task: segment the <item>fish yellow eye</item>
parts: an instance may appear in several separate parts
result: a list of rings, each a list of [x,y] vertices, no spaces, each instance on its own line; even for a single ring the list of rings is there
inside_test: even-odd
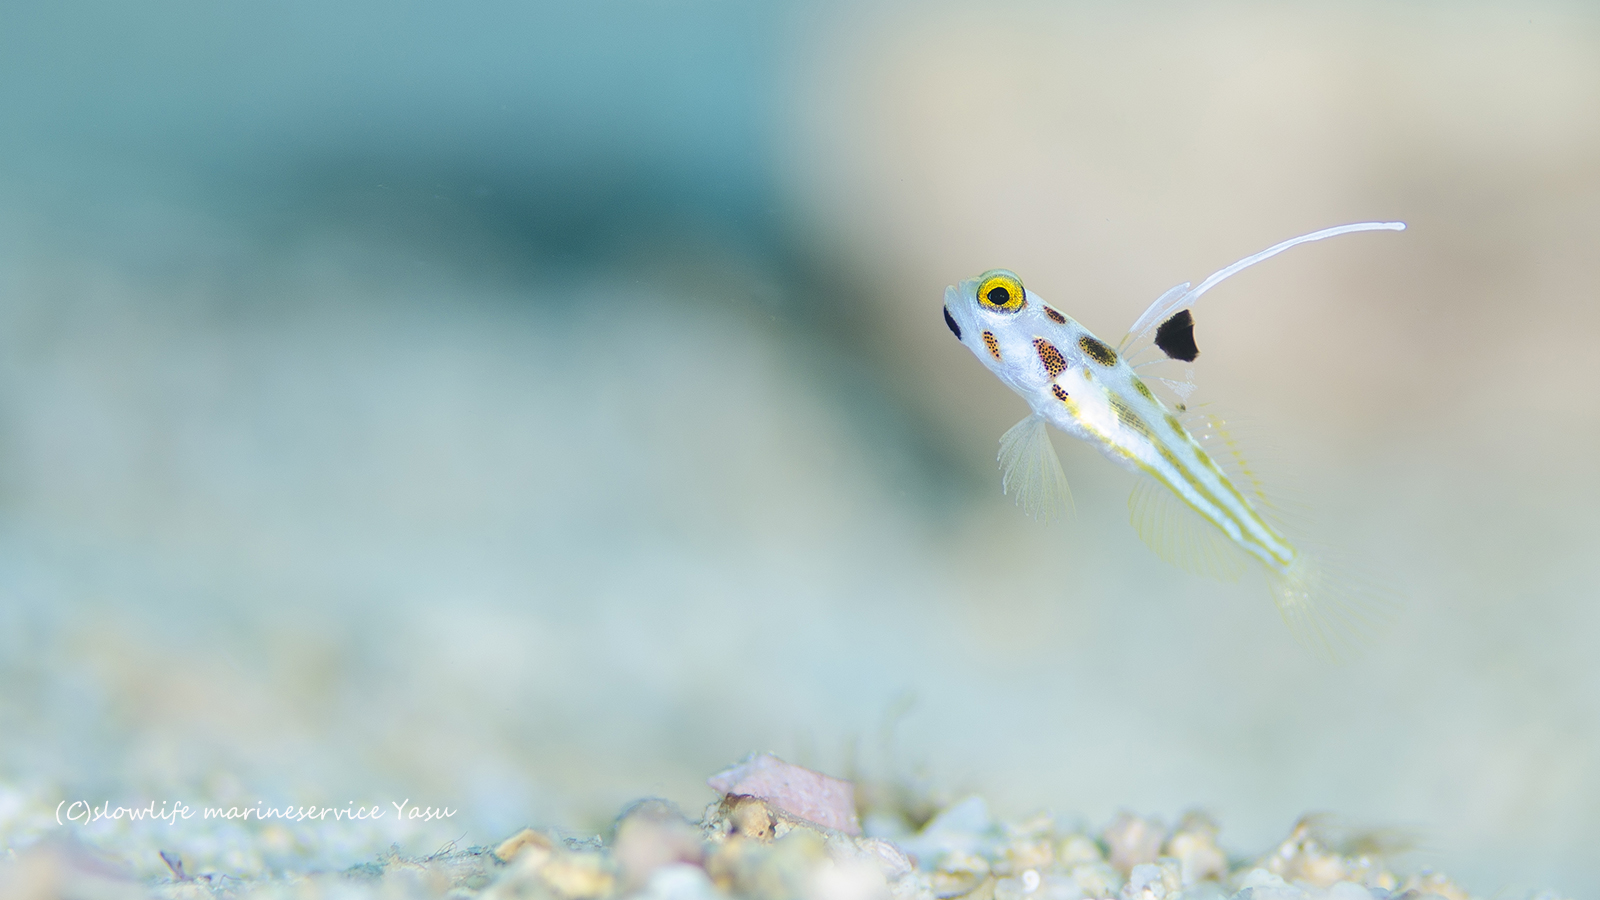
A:
[[[993,311],[1005,313],[1015,313],[1025,306],[1025,293],[1021,282],[1012,271],[1001,269],[994,269],[980,275],[977,297],[983,307]]]

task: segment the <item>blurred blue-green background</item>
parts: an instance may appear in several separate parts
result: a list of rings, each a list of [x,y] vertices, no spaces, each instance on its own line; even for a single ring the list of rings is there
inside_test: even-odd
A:
[[[156,875],[156,847],[182,847],[193,870],[252,872],[360,862],[393,841],[420,853],[450,839],[486,844],[527,823],[599,828],[628,800],[654,793],[698,809],[708,773],[760,748],[839,774],[919,778],[949,796],[981,791],[1003,815],[1046,807],[1103,822],[1120,807],[1167,817],[1203,805],[1235,853],[1261,852],[1314,809],[1423,836],[1409,864],[1442,867],[1481,895],[1547,886],[1580,895],[1600,891],[1600,552],[1600,303],[1600,16],[1587,4],[905,4],[674,2],[160,3],[0,3],[0,840],[13,848],[53,836],[59,800],[449,804],[451,822],[364,831],[330,826],[83,828],[79,837]],[[1393,627],[1356,663],[1330,667],[1293,644],[1259,580],[1216,585],[1165,567],[1126,524],[1130,478],[1087,448],[1058,440],[1078,510],[1068,522],[1038,526],[1002,497],[993,454],[1024,406],[948,336],[937,312],[945,285],[998,265],[1113,342],[1158,293],[1291,235],[1370,218],[1407,220],[1405,234],[1358,235],[1297,250],[1227,282],[1200,305],[1200,399],[1238,420],[1246,448],[1306,500],[1316,532],[1407,598]]]

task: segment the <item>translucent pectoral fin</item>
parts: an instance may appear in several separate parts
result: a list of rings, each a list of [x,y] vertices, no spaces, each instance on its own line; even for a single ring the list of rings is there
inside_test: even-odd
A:
[[[1197,512],[1170,489],[1153,478],[1141,477],[1129,499],[1130,520],[1142,540],[1165,561],[1190,573],[1235,582],[1247,569],[1251,559],[1227,535]]]
[[[1046,519],[1066,513],[1071,507],[1070,489],[1050,437],[1044,417],[1034,414],[1020,421],[1001,437],[998,459],[1001,468],[1004,493],[1013,497],[1030,516]]]

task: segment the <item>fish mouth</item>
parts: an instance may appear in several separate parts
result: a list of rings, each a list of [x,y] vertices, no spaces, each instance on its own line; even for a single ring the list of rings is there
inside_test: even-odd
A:
[[[943,306],[943,315],[945,323],[958,341],[962,339],[962,334],[959,324],[954,320],[947,306]]]

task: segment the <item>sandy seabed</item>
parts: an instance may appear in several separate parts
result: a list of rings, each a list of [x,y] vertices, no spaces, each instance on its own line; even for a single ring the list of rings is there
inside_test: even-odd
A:
[[[1224,900],[1469,900],[1473,896],[1443,873],[1397,865],[1397,857],[1415,855],[1405,834],[1343,830],[1327,817],[1307,816],[1276,846],[1256,855],[1232,855],[1217,844],[1219,826],[1203,812],[1189,812],[1173,826],[1125,812],[1097,831],[1069,817],[1042,812],[1016,821],[997,821],[976,794],[937,809],[902,786],[867,787],[858,808],[852,786],[764,756],[781,773],[777,779],[713,782],[745,793],[725,793],[694,822],[668,801],[646,798],[626,808],[606,834],[582,835],[557,829],[524,828],[495,846],[458,847],[452,840],[424,857],[402,854],[398,845],[359,864],[333,870],[316,866],[319,848],[304,846],[285,855],[286,819],[372,824],[387,813],[378,805],[357,810],[299,809],[208,811],[163,804],[154,817],[105,808],[68,810],[67,816],[105,816],[99,822],[135,824],[116,839],[95,845],[50,834],[0,863],[0,896],[22,900],[61,898],[452,898],[580,900],[627,897],[643,900],[851,900],[961,898],[968,900]],[[185,864],[185,844],[214,856],[219,844],[231,845],[245,865],[238,871],[191,871]],[[159,828],[196,814],[216,827],[160,850],[147,849]],[[116,850],[159,856],[169,874],[142,878],[116,860]],[[394,804],[395,819],[447,822],[455,810]],[[1560,900],[1555,892],[1542,892],[1533,900]],[[345,841],[361,836],[345,827]]]

